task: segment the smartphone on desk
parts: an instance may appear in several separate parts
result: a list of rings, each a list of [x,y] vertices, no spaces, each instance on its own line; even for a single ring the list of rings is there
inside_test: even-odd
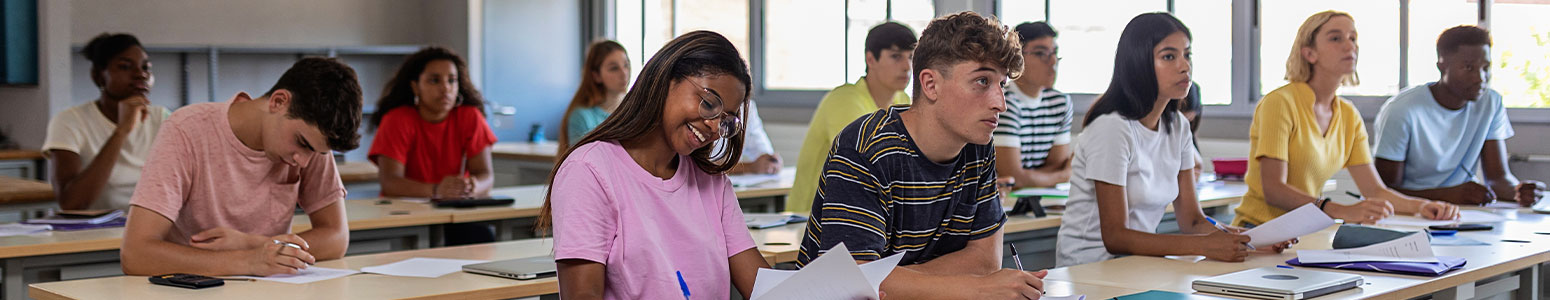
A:
[[[200,275],[181,273],[175,273],[148,277],[149,281],[154,284],[177,287],[192,289],[200,289],[224,285],[224,280],[217,278]]]

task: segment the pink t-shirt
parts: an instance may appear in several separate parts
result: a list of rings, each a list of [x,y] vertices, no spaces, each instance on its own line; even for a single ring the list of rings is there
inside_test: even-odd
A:
[[[295,208],[299,204],[309,214],[343,199],[346,194],[332,158],[322,153],[312,158],[308,167],[298,170],[285,164],[272,161],[262,152],[248,148],[237,139],[228,120],[228,108],[237,100],[235,96],[231,101],[193,104],[177,110],[163,125],[157,136],[130,204],[156,212],[173,221],[175,229],[167,238],[171,242],[188,245],[190,236],[211,228],[228,227],[247,233],[268,236],[289,233]]]
[[[637,164],[620,145],[612,141],[599,141],[580,146],[559,166],[552,191],[552,208],[556,259],[581,259],[606,264],[605,299],[675,299],[683,297],[675,272],[681,272],[694,298],[724,298],[731,294],[728,257],[755,247],[728,179],[723,175],[708,174],[696,167],[690,158],[680,155],[677,171],[672,178],[665,180],[653,176]]]

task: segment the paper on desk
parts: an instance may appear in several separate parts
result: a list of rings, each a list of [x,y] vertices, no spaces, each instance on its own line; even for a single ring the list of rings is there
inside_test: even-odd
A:
[[[1039,299],[1046,300],[1085,300],[1085,295],[1078,294],[1080,295],[1058,296],[1043,296]]]
[[[880,284],[893,270],[902,258],[902,254],[897,254],[858,266],[845,245],[841,243],[827,251],[835,255],[823,255],[809,263],[799,271],[759,269],[751,296],[752,300],[781,299],[877,299]]]
[[[777,182],[782,178],[777,174],[746,174],[742,175],[731,175],[727,176],[734,187],[746,187],[755,186],[771,182]]]
[[[1417,232],[1394,240],[1357,248],[1330,250],[1298,250],[1297,254],[1299,261],[1303,263],[1331,263],[1363,261],[1367,262],[1439,262],[1434,254],[1426,232]]]
[[[1383,225],[1400,226],[1409,226],[1422,227],[1438,225],[1449,225],[1457,223],[1489,223],[1500,222],[1508,220],[1503,216],[1484,211],[1472,210],[1459,210],[1460,220],[1430,220],[1419,217],[1413,216],[1396,215],[1379,221],[1375,224]]]
[[[7,236],[26,235],[44,232],[51,230],[51,226],[45,224],[41,225],[37,225],[14,223],[7,224],[0,224],[0,237]]]
[[[394,276],[434,278],[461,271],[464,265],[489,262],[482,260],[471,260],[415,257],[388,264],[362,268],[361,272]]]
[[[1261,247],[1275,244],[1319,231],[1334,225],[1336,222],[1312,204],[1306,204],[1302,206],[1243,233],[1251,238],[1250,245],[1254,247]]]
[[[297,274],[283,274],[271,275],[266,277],[250,276],[236,276],[236,277],[296,284],[305,284],[313,282],[337,278],[360,273],[359,271],[344,269],[335,269],[312,266],[302,270]]]

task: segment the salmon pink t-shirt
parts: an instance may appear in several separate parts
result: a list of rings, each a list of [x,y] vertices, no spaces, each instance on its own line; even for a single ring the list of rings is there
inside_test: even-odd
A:
[[[332,158],[325,154],[315,154],[306,168],[295,168],[269,159],[264,152],[248,148],[237,139],[228,120],[228,108],[239,99],[249,98],[238,96],[229,101],[193,104],[177,110],[163,125],[155,140],[130,204],[153,211],[173,221],[174,231],[167,236],[169,242],[188,245],[190,236],[209,229],[227,227],[246,233],[267,236],[289,233],[295,207],[300,206],[309,214],[344,199],[345,192]]]
[[[555,177],[551,196],[556,260],[581,259],[606,265],[604,297],[608,299],[677,299],[683,297],[677,277],[680,271],[693,297],[724,298],[730,295],[729,257],[743,251],[755,248],[729,181],[723,174],[708,174],[696,167],[688,156],[679,156],[676,174],[665,180],[654,176],[634,162],[622,146],[613,141],[598,141],[579,146],[560,166]]]

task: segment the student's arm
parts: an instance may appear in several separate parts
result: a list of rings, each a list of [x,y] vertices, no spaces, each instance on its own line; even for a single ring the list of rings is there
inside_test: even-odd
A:
[[[1069,159],[1070,151],[1066,145],[1056,145],[1050,151],[1050,157],[1046,159],[1045,164],[1037,168],[1029,169],[1022,168],[1020,148],[1012,147],[1004,147],[1000,146],[994,147],[997,159],[996,169],[999,177],[1014,178],[1014,182],[1019,188],[1036,187],[1051,187],[1069,180],[1070,171],[1069,166]],[[1057,159],[1056,154],[1062,152],[1065,158]]]
[[[732,285],[739,291],[743,299],[750,299],[758,269],[763,268],[770,268],[769,264],[764,259],[761,253],[755,248],[750,248],[734,255],[729,258],[729,265]]]
[[[124,274],[144,276],[172,273],[188,273],[214,276],[235,275],[253,275],[264,276],[276,274],[294,274],[316,260],[306,251],[271,243],[271,239],[297,243],[305,249],[306,242],[295,235],[284,235],[267,238],[253,236],[230,230],[234,234],[224,237],[231,240],[224,248],[243,248],[234,250],[201,249],[164,240],[175,229],[171,220],[161,214],[139,206],[131,206],[121,249],[121,264]]]
[[[75,152],[56,149],[49,150],[51,160],[51,169],[55,171],[52,181],[56,197],[61,209],[68,210],[76,210],[85,209],[90,206],[91,202],[98,197],[106,186],[118,156],[113,154],[119,153],[122,146],[126,139],[125,135],[115,133],[104,145],[100,150],[103,155],[96,155],[84,171],[80,168],[81,160],[79,155]]]
[[[1218,230],[1213,230],[1206,234],[1184,235],[1170,235],[1139,231],[1127,228],[1128,203],[1125,187],[1101,181],[1094,181],[1097,192],[1100,228],[1104,245],[1109,253],[1124,255],[1164,256],[1169,255],[1203,255],[1216,260],[1234,262],[1243,261],[1247,256],[1249,237]],[[1179,205],[1180,201],[1176,200],[1174,205]],[[1176,206],[1175,212],[1182,211]]]
[[[924,273],[943,275],[970,275],[981,276],[993,273],[1001,268],[1002,249],[1004,232],[998,229],[991,236],[969,241],[963,249],[943,255],[924,263],[901,267]]]
[[[1492,190],[1484,185],[1470,181],[1455,186],[1432,189],[1416,190],[1404,189],[1400,187],[1403,180],[1404,161],[1393,161],[1381,158],[1374,158],[1374,166],[1379,176],[1387,187],[1405,195],[1419,198],[1444,200],[1460,204],[1482,204],[1487,203],[1495,199],[1497,194],[1493,194]]]
[[[1261,176],[1261,181],[1267,204],[1288,211],[1295,209],[1306,204],[1319,204],[1320,199],[1315,198],[1292,187],[1286,183],[1287,171],[1287,161],[1262,156],[1259,160]],[[1352,205],[1345,205],[1333,202],[1325,204],[1322,210],[1332,218],[1342,219],[1349,223],[1364,224],[1370,224],[1393,214],[1395,208],[1386,201],[1377,201],[1373,199],[1367,199]]]
[[[376,162],[378,167],[381,184],[381,193],[383,196],[396,197],[406,197],[429,198],[433,197],[434,193],[435,184],[425,183],[409,179],[405,175],[405,165],[401,162],[393,158],[385,156],[376,156]]]
[[[880,290],[887,294],[887,300],[910,299],[1038,299],[1042,296],[1044,287],[1042,280],[1048,271],[1029,272],[1012,269],[1001,269],[988,275],[945,275],[925,273],[905,267],[896,267],[881,284]]]
[[[556,261],[559,285],[559,294],[568,299],[603,299],[605,284],[606,266],[601,263],[580,259],[562,259]]]
[[[1519,180],[1512,174],[1508,165],[1506,152],[1503,140],[1486,140],[1482,148],[1480,159],[1485,184],[1500,200],[1519,201],[1524,201],[1526,197],[1518,192]],[[1536,200],[1529,194],[1526,202],[1531,204]]]
[[[312,229],[296,234],[309,244],[308,252],[320,260],[330,260],[343,257],[346,252],[349,241],[349,232],[346,214],[343,200],[339,200],[323,208],[308,214]]]
[[[490,191],[493,187],[493,183],[492,148],[487,147],[477,155],[467,157],[467,166],[469,174],[469,178],[472,182],[472,196],[488,196]]]
[[[1359,206],[1368,202],[1377,201],[1385,202],[1391,208],[1390,213],[1395,212],[1407,214],[1417,214],[1429,219],[1440,220],[1447,220],[1456,218],[1458,214],[1458,207],[1444,202],[1417,198],[1404,195],[1383,185],[1378,178],[1377,173],[1370,163],[1348,167],[1347,169],[1365,198]]]

